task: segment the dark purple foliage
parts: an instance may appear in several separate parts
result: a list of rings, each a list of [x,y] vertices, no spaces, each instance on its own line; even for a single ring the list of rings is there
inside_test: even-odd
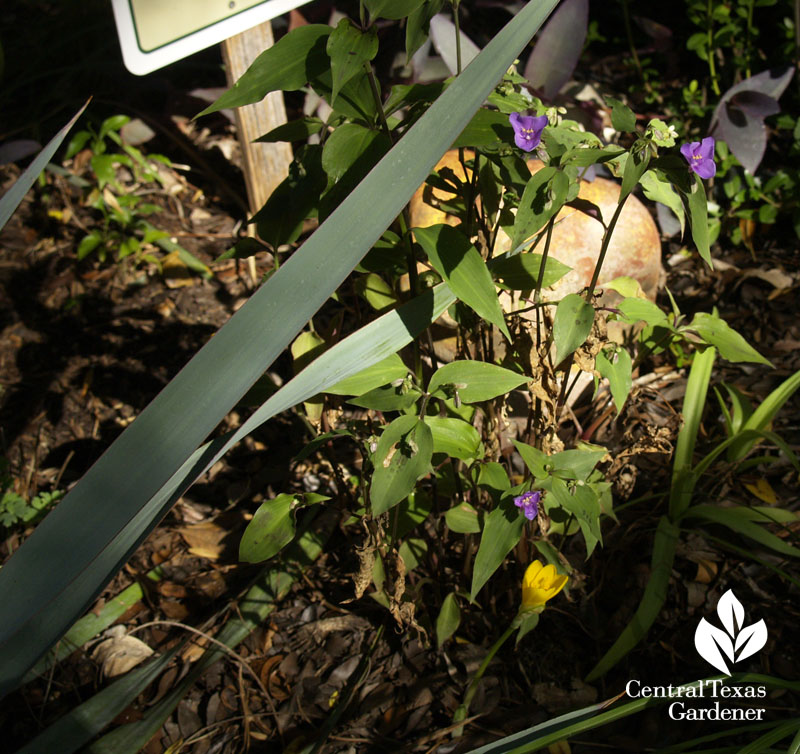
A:
[[[791,79],[794,72],[792,66],[781,69],[774,69],[757,74],[728,89],[723,95],[713,115],[709,132],[727,144],[731,151],[747,171],[754,174],[762,159],[766,148],[767,136],[764,118],[780,111],[778,100]]]
[[[588,28],[588,0],[563,0],[538,35],[535,47],[529,58],[523,74],[544,99],[552,100],[572,75],[582,51]]]

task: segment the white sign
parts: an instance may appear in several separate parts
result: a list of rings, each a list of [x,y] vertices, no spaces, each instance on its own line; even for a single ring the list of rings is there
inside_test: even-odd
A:
[[[133,74],[144,75],[253,27],[310,1],[306,0],[111,0],[125,65]]]

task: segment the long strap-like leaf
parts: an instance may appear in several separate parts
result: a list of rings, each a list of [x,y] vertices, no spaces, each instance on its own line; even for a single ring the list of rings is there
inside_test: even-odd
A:
[[[557,0],[531,2],[505,27],[315,233],[182,370],[109,449],[0,571],[0,696],[16,686],[27,669],[60,637],[125,561],[140,537],[164,511],[147,503],[182,470],[189,471],[193,452],[352,270],[402,208],[556,4]]]
[[[50,161],[69,131],[89,104],[88,100],[62,129],[57,133],[37,156],[14,184],[3,196],[0,200],[0,230],[4,227],[6,223],[22,201],[25,195]]]

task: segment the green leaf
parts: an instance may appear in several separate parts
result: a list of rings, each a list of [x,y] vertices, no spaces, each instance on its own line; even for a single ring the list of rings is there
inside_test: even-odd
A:
[[[761,674],[737,674],[727,677],[701,680],[675,687],[673,695],[653,696],[643,696],[625,704],[609,707],[613,700],[607,700],[557,717],[472,750],[469,754],[534,754],[553,744],[573,738],[589,739],[587,732],[611,723],[615,723],[639,712],[664,704],[672,703],[676,699],[700,696],[701,685],[713,680],[725,685],[758,684],[778,688],[800,689],[800,684]],[[667,749],[658,749],[665,754],[677,754],[691,750],[698,751],[695,746],[717,738],[712,733],[696,739],[680,743]],[[725,736],[754,729],[756,725],[750,723],[745,727],[736,730],[727,725],[718,736]],[[796,717],[784,723],[788,733],[783,733],[782,737],[789,735],[799,722]],[[724,748],[702,749],[709,754],[733,751],[729,746]],[[747,754],[757,754],[768,751],[759,744],[759,748],[755,748]],[[774,725],[770,722],[762,725]]]
[[[93,230],[80,241],[77,251],[77,259],[82,260],[98,247],[102,243],[103,238],[100,232],[96,230]]]
[[[325,123],[320,119],[315,117],[305,116],[305,117],[283,124],[273,129],[255,140],[255,142],[264,143],[285,142],[306,141],[310,135],[318,133],[325,127]]]
[[[332,77],[331,105],[333,105],[338,94],[343,85],[363,70],[364,63],[373,60],[378,51],[378,40],[376,27],[370,27],[366,31],[362,31],[355,27],[349,19],[343,17],[328,38],[326,50],[330,58]]]
[[[280,494],[275,498],[262,504],[247,526],[240,542],[239,557],[242,562],[258,563],[272,558],[295,538],[295,530],[294,509],[300,505],[320,502],[330,498],[319,495],[304,495]]]
[[[392,526],[392,531],[389,537],[390,541],[403,538],[421,523],[426,520],[432,509],[433,501],[424,491],[415,490],[397,506],[397,520],[396,527]]]
[[[406,24],[406,49],[407,61],[409,61],[417,50],[424,44],[428,37],[430,20],[440,11],[444,4],[444,0],[424,0],[423,4],[409,14]]]
[[[513,440],[514,444],[521,456],[524,462],[533,475],[535,479],[541,480],[548,476],[550,466],[549,457],[540,450],[517,440]]]
[[[98,180],[98,185],[101,190],[107,184],[115,184],[116,180],[116,174],[114,166],[117,159],[117,155],[105,154],[100,154],[92,156],[90,163],[93,171]]]
[[[211,105],[194,117],[199,117],[227,108],[238,107],[259,102],[270,92],[279,90],[288,91],[298,90],[328,69],[331,63],[326,50],[327,41],[333,30],[328,25],[312,24],[298,27],[287,34],[271,47],[262,52],[233,86]]]
[[[619,100],[611,97],[606,97],[606,103],[612,106],[611,118],[614,129],[620,132],[634,132],[636,129],[636,119],[635,115],[631,109]]]
[[[472,425],[460,419],[436,416],[425,416],[424,420],[431,430],[433,441],[433,453],[445,453],[448,456],[470,462],[480,455],[481,442],[479,433]]]
[[[319,203],[320,197],[328,184],[328,178],[322,166],[322,148],[318,145],[307,145],[297,152],[295,159],[290,166],[288,177],[274,190],[265,204],[250,221],[257,223],[258,235],[275,249],[282,244],[296,241],[302,230],[304,220],[312,215]]]
[[[26,676],[24,681],[29,682],[46,673],[52,666],[65,658],[105,630],[144,597],[143,583],[135,582],[117,594],[96,611],[89,611],[72,626],[55,648],[44,657]],[[157,567],[146,574],[146,578],[154,583],[160,581],[163,574],[161,569]]]
[[[609,381],[609,387],[619,415],[629,394],[632,386],[632,361],[629,353],[623,347],[612,351],[601,350],[597,355],[595,361],[595,367],[602,377]]]
[[[648,167],[651,155],[650,151],[636,152],[628,153],[624,168],[618,204],[624,202],[629,194],[635,189],[639,181],[644,174]]]
[[[561,479],[578,480],[583,481],[587,479],[594,468],[605,456],[608,452],[605,448],[587,443],[579,442],[580,448],[565,450],[545,457],[547,470],[552,475]]]
[[[392,20],[398,20],[404,18],[419,8],[423,5],[424,0],[363,0],[365,6],[370,14],[370,19],[373,21],[378,18],[384,18]]]
[[[332,180],[337,181],[341,179],[354,164],[377,148],[378,152],[370,159],[370,163],[376,162],[387,151],[390,144],[385,134],[368,129],[358,124],[348,123],[338,127],[325,143],[322,158],[322,164],[325,171]]]
[[[384,429],[373,457],[374,472],[370,490],[370,497],[373,515],[381,515],[405,498],[411,493],[418,479],[430,472],[433,443],[431,432],[427,425],[415,416],[400,416]]]
[[[474,565],[470,600],[474,601],[476,595],[494,573],[521,538],[525,517],[513,501],[513,495],[523,492],[523,484],[507,491],[503,496],[499,505],[486,516],[480,543]]]
[[[701,179],[693,174],[693,186],[687,197],[692,238],[702,259],[713,269],[713,264],[710,253],[708,216],[707,211],[707,200],[704,186]]]
[[[698,312],[691,323],[679,329],[694,331],[708,344],[716,347],[722,357],[732,362],[751,362],[760,363],[772,366],[771,362],[759,354],[739,333],[734,330],[720,317],[711,314]]]
[[[348,403],[359,407],[381,411],[400,411],[408,409],[421,397],[421,393],[414,388],[403,393],[402,386],[387,385],[375,388],[359,396],[349,399]]]
[[[654,302],[645,299],[635,298],[626,298],[619,302],[616,306],[621,312],[627,322],[633,324],[639,321],[644,321],[648,324],[653,326],[658,325],[667,321],[667,314],[660,309]]]
[[[535,253],[521,253],[496,260],[492,266],[491,271],[497,281],[507,288],[514,290],[533,290],[536,286],[541,265],[542,255]],[[542,289],[552,286],[568,273],[572,268],[548,255],[542,280]]]
[[[597,496],[590,486],[578,485],[570,490],[562,479],[553,478],[550,493],[545,498],[545,506],[549,515],[554,502],[576,518],[585,540],[588,560],[598,542],[602,542],[602,535],[599,522],[601,510]]]
[[[681,233],[682,238],[685,228],[685,214],[683,204],[679,195],[668,180],[661,179],[661,176],[653,170],[648,170],[641,177],[640,182],[645,196],[652,201],[657,201],[669,208],[677,217],[680,223]]]
[[[566,201],[570,185],[569,179],[564,172],[554,167],[545,167],[536,172],[527,184],[520,201],[513,227],[511,246],[512,251],[517,249],[525,242],[546,225],[548,221],[560,211]]]
[[[323,150],[322,165],[329,177],[337,183],[324,195],[319,211],[322,220],[349,195],[366,175],[391,148],[391,141],[384,133],[367,129],[358,124],[348,123],[336,129],[326,142]]]
[[[339,91],[333,108],[334,114],[368,122],[373,124],[377,116],[377,107],[366,71],[362,69],[355,73],[353,77],[343,85]],[[310,87],[331,105],[333,85],[332,71],[328,68],[310,81]]]
[[[354,285],[356,292],[360,295],[368,302],[371,307],[377,311],[383,311],[399,303],[397,296],[389,285],[381,276],[376,273],[369,273],[367,275],[357,278]]]
[[[651,573],[641,601],[634,616],[611,647],[587,676],[585,682],[590,682],[602,676],[622,659],[646,634],[660,612],[666,597],[677,545],[679,530],[666,516],[662,516],[659,521],[654,542],[651,563]]]
[[[518,645],[523,638],[531,631],[535,629],[538,624],[540,617],[540,613],[536,612],[529,612],[524,615],[518,629],[515,645]]]
[[[670,487],[669,510],[670,516],[674,522],[683,514],[690,505],[697,479],[692,470],[694,449],[706,399],[711,373],[716,356],[716,351],[712,346],[703,351],[695,353],[686,386],[682,411],[683,423],[679,431],[673,461],[673,470]]]
[[[8,220],[21,202],[27,192],[48,164],[70,130],[74,124],[88,106],[88,100],[60,131],[49,141],[47,145],[36,157],[12,186],[4,194],[0,200],[0,231],[4,227]]]
[[[430,394],[452,392],[453,386],[464,403],[473,403],[486,401],[508,392],[528,381],[528,377],[504,368],[484,362],[469,360],[460,360],[446,364],[438,369],[431,378],[428,388]],[[447,386],[452,386],[448,392]]]
[[[568,165],[574,165],[578,167],[585,167],[591,165],[605,162],[618,156],[624,151],[621,147],[614,145],[602,148],[587,147],[581,145],[564,153],[561,159],[562,168]]]
[[[455,632],[459,627],[461,618],[456,593],[452,592],[445,597],[439,614],[436,621],[436,629],[437,643],[440,648]]]
[[[454,142],[451,148],[475,147],[484,147],[501,143],[512,143],[514,136],[513,129],[510,124],[508,115],[492,110],[483,108],[477,111],[470,122]]]
[[[477,485],[489,492],[496,503],[499,502],[502,492],[510,488],[511,484],[505,469],[501,464],[494,462],[483,463],[478,467],[477,478]]]
[[[507,338],[511,339],[490,273],[478,251],[460,231],[448,225],[440,224],[424,228],[418,228],[414,231],[417,239],[425,251],[433,266],[446,282],[460,300],[469,306],[482,318],[496,325]]]
[[[398,551],[400,556],[403,560],[407,572],[412,571],[418,566],[428,549],[427,541],[419,538],[410,538],[403,541],[400,546]]]
[[[238,240],[232,247],[221,254],[214,262],[218,262],[233,258],[238,259],[248,258],[263,250],[268,248],[257,239],[250,237],[245,237]]]
[[[557,306],[553,328],[553,336],[556,349],[556,363],[560,363],[569,355],[585,342],[591,331],[593,325],[595,312],[593,307],[577,294],[569,294],[561,300]]]
[[[443,284],[372,323],[328,351],[257,410],[236,432],[225,434],[198,448],[246,391],[258,379],[344,279],[403,207],[459,132],[555,5],[555,0],[526,5],[463,72],[342,205],[245,304],[107,450],[0,570],[0,604],[14,604],[14,611],[0,611],[0,695],[13,689],[30,666],[63,634],[191,483],[232,445],[268,419],[392,353],[410,341],[454,300],[450,288]],[[99,518],[95,512],[109,499],[115,500]]]
[[[749,399],[737,388],[733,385],[724,382],[720,385],[727,392],[731,402],[731,412],[729,412],[725,403],[719,391],[716,387],[714,389],[726,418],[728,425],[728,434],[731,436],[738,433],[742,430],[744,422],[753,414],[753,406]],[[728,460],[733,460],[730,456]]]
[[[448,528],[453,532],[466,534],[469,533],[479,533],[481,530],[478,511],[471,505],[465,502],[462,502],[457,505],[449,509],[445,514],[445,521]]]
[[[751,512],[746,508],[742,506],[723,507],[718,505],[704,504],[689,506],[683,518],[694,518],[721,525],[745,537],[782,555],[793,557],[800,557],[800,550],[769,531],[759,524],[753,521]]]
[[[746,420],[742,426],[742,431],[749,430],[762,431],[771,422],[784,404],[800,386],[800,370],[787,379],[771,392]],[[744,437],[731,444],[727,458],[732,462],[743,459],[755,444],[756,440],[748,437]]]
[[[340,381],[324,391],[334,395],[360,395],[382,385],[403,379],[408,375],[409,371],[398,354],[393,354],[388,357],[360,371],[353,376]]]

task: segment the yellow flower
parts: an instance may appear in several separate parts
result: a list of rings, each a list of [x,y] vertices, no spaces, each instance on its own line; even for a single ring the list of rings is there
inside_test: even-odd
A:
[[[543,606],[546,602],[562,590],[569,578],[565,575],[559,575],[552,563],[545,566],[538,560],[534,560],[527,568],[523,578],[522,589],[522,609],[527,610]]]

